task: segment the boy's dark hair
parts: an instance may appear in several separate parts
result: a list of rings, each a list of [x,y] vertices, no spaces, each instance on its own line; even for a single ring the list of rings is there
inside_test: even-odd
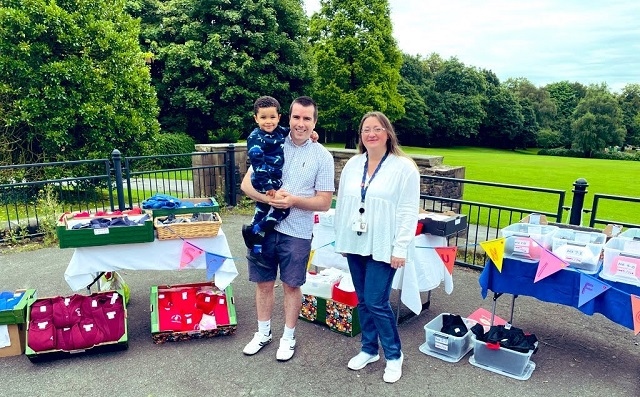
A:
[[[313,106],[314,108],[314,121],[317,121],[318,117],[318,110],[317,105],[313,99],[311,97],[307,96],[300,96],[292,101],[289,112],[290,116],[292,112],[293,105],[297,103],[305,107]]]
[[[266,108],[275,107],[278,113],[280,113],[280,107],[281,109],[279,102],[274,98],[270,96],[262,96],[255,101],[254,106],[254,114],[257,114],[259,109],[262,108]]]

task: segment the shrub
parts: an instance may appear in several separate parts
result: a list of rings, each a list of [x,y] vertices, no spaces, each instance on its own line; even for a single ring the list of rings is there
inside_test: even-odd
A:
[[[180,154],[193,152],[195,147],[195,140],[190,136],[184,133],[160,133],[154,136],[154,146],[147,149],[149,154],[158,155]],[[182,168],[191,167],[191,162],[192,160],[190,156],[177,156],[175,157],[160,157],[154,160],[161,168]]]

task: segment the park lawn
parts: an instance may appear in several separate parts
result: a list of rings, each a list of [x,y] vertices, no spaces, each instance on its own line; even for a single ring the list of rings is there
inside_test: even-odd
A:
[[[408,154],[443,156],[443,164],[450,166],[465,166],[465,179],[562,190],[566,192],[565,199],[565,206],[571,206],[573,183],[580,178],[584,178],[588,184],[584,207],[590,210],[594,193],[633,197],[640,197],[640,162],[632,161],[575,158],[537,155],[537,150],[514,151],[472,147],[434,148],[402,147]],[[475,201],[555,213],[557,209],[557,195],[514,190],[508,190],[490,187],[467,185],[464,189],[464,200]],[[640,224],[639,204],[618,201],[600,200],[598,211],[598,218],[621,222]],[[330,147],[341,148],[341,144],[331,144]],[[585,214],[583,223],[588,223],[588,215]]]

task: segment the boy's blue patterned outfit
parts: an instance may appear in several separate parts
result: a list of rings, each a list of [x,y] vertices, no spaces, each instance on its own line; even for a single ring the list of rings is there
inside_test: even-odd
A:
[[[251,179],[252,186],[260,193],[265,193],[270,190],[279,190],[282,186],[282,170],[284,163],[284,150],[283,150],[285,138],[289,132],[287,128],[279,126],[273,132],[268,133],[258,128],[254,129],[247,139],[247,145],[248,155],[253,169],[253,173]],[[258,224],[262,231],[274,229],[275,225],[288,216],[290,209],[284,209],[284,210],[273,208],[267,203],[257,202],[253,219],[252,225]]]

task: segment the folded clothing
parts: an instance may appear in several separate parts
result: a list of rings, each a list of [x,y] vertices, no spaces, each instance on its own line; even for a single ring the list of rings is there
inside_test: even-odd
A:
[[[467,334],[468,329],[464,321],[460,315],[452,314],[444,314],[442,318],[442,324],[441,332],[452,336],[461,337]]]
[[[484,327],[480,324],[476,324],[471,329],[477,340],[487,343],[487,347],[498,349],[500,347],[524,353],[533,350],[534,354],[537,350],[537,337],[533,334],[525,334],[522,329],[514,327],[509,324],[505,325],[495,325],[490,327],[489,331],[484,332]]]
[[[189,201],[183,201],[176,197],[170,195],[162,194],[158,194],[158,193],[147,199],[142,202],[142,209],[171,209],[182,208],[205,207],[212,207],[213,203],[208,201],[197,203],[195,204]]]

